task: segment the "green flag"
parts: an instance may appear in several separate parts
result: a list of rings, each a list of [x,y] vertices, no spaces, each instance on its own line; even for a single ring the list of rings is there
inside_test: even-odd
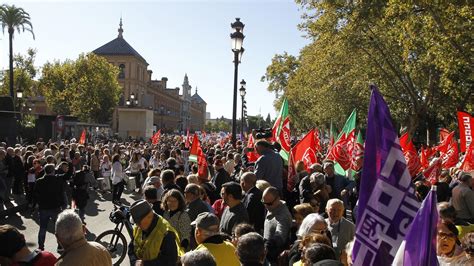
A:
[[[281,145],[281,149],[280,154],[283,159],[288,162],[291,147],[290,140],[291,142],[290,135],[290,125],[288,109],[288,102],[286,98],[285,98],[281,107],[280,112],[273,126],[272,131],[273,135],[273,139]]]

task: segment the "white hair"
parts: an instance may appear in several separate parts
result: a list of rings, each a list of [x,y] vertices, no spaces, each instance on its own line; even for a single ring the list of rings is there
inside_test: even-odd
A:
[[[314,225],[319,222],[327,225],[326,221],[325,221],[324,217],[319,214],[315,213],[311,213],[304,218],[301,225],[298,230],[297,235],[297,236],[301,238],[309,234],[311,231]]]
[[[195,174],[191,174],[187,176],[187,180],[189,184],[193,183],[194,184],[199,184],[198,176]]]
[[[55,226],[55,233],[57,237],[60,241],[63,246],[68,245],[80,239],[85,237],[83,230],[83,224],[78,214],[71,210],[66,210],[61,212],[58,217]]]
[[[335,198],[331,199],[330,199],[327,201],[326,208],[328,208],[333,205],[338,204],[343,207],[344,207],[344,202],[342,200]]]

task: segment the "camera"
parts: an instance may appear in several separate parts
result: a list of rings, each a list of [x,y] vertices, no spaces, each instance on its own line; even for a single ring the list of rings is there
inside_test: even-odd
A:
[[[260,129],[255,129],[254,135],[256,139],[264,139],[271,138],[272,136],[272,129],[270,128],[258,128]]]

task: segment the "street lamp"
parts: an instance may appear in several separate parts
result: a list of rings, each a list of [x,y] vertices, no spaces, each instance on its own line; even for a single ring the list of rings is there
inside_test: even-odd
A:
[[[239,90],[242,102],[241,111],[241,138],[242,138],[244,131],[244,105],[245,107],[244,101],[245,103],[244,98],[246,94],[246,83],[244,79],[242,79],[242,81],[240,83],[241,86]]]
[[[21,100],[23,97],[23,92],[21,90],[17,90],[17,99]]]
[[[241,61],[241,58],[244,51],[243,46],[242,48],[243,41],[245,37],[242,33],[245,25],[240,21],[240,18],[236,18],[235,22],[231,23],[231,26],[234,32],[230,34],[231,39],[232,43],[232,51],[234,54],[234,82],[233,101],[233,105],[232,128],[232,143],[234,147],[236,143],[236,135],[237,127],[236,129],[237,97],[238,70],[238,65]]]

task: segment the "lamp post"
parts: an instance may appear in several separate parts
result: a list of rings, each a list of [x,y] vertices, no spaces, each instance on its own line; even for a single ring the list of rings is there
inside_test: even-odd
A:
[[[244,131],[244,107],[246,106],[244,103],[244,98],[246,94],[246,84],[245,80],[242,79],[242,81],[240,83],[241,86],[239,90],[242,102],[241,107],[242,107],[241,112],[241,139],[242,139]]]
[[[21,142],[21,133],[22,135],[21,128],[22,127],[21,114],[22,109],[21,102],[23,97],[23,93],[21,89],[19,89],[16,91],[16,95],[18,107],[17,119],[18,123],[18,127],[17,128],[21,129],[20,130],[16,132],[20,135],[15,137],[18,137]]]
[[[242,48],[243,41],[245,37],[242,33],[245,25],[241,21],[240,23],[240,18],[236,18],[235,22],[231,23],[231,26],[234,31],[230,35],[232,42],[232,51],[234,54],[234,82],[233,101],[233,105],[232,128],[232,143],[234,147],[236,143],[236,136],[237,130],[236,126],[237,100],[237,94],[238,72],[238,64],[240,63],[242,55],[244,51],[243,46]]]
[[[134,93],[131,93],[129,98],[126,101],[126,106],[131,107],[139,106],[138,105],[138,98],[137,100]]]

